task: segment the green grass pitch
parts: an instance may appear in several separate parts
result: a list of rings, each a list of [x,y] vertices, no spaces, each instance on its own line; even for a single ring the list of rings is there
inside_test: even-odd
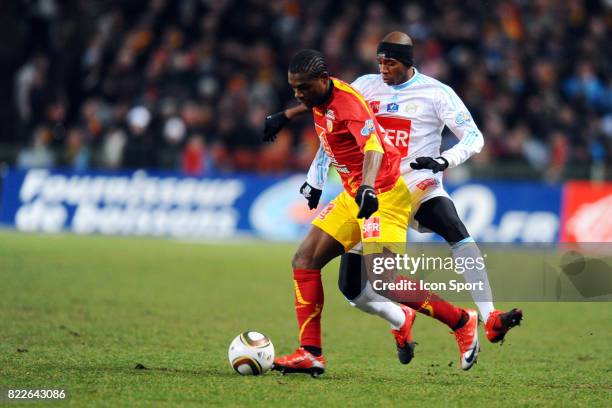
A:
[[[524,325],[512,330],[503,346],[483,342],[478,364],[469,372],[459,370],[457,345],[446,327],[420,314],[415,322],[416,357],[410,365],[402,366],[397,362],[392,337],[385,322],[351,308],[337,290],[337,262],[324,269],[326,301],[323,317],[324,345],[329,369],[319,380],[302,375],[282,376],[274,372],[258,377],[242,377],[233,372],[227,360],[227,348],[233,337],[243,330],[257,330],[267,334],[275,344],[277,354],[291,352],[296,346],[297,327],[294,315],[290,261],[294,245],[261,242],[209,245],[164,240],[20,234],[0,231],[0,388],[64,388],[71,394],[66,406],[194,406],[203,405],[254,406],[534,406],[610,406],[612,402],[612,306],[608,303],[553,303],[497,304],[501,307],[521,306],[525,313]],[[139,363],[148,369],[134,369]]]

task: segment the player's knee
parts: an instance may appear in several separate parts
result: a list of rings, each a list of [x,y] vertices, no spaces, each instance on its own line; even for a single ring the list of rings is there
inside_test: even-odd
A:
[[[446,197],[435,197],[422,203],[419,209],[415,215],[415,219],[423,226],[441,235],[448,243],[453,244],[470,236],[465,226],[459,217],[452,200]]]
[[[452,203],[449,199],[445,204],[445,206],[441,206],[441,210],[437,215],[437,219],[442,225],[441,231],[444,239],[450,243],[455,243],[469,237],[469,234],[466,227],[459,217]]]
[[[373,290],[371,284],[368,282],[366,282],[359,295],[352,299],[350,301],[351,306],[355,307],[364,312],[371,314],[377,315],[381,315],[383,308],[383,303]]]
[[[454,217],[446,221],[444,229],[445,233],[445,239],[450,243],[456,243],[461,241],[469,237],[469,235],[465,226],[461,220],[457,217]]]
[[[369,302],[367,298],[364,298],[363,294],[361,294],[354,299],[349,301],[349,304],[363,312],[370,314],[377,314],[377,310],[375,306],[377,306],[375,302]]]
[[[340,290],[347,299],[350,300],[356,299],[361,293],[363,288],[362,268],[362,256],[354,253],[347,253],[341,256],[339,273],[338,286]]]
[[[292,260],[292,265],[293,269],[317,269],[316,260],[312,251],[305,250],[300,247],[295,253]]]

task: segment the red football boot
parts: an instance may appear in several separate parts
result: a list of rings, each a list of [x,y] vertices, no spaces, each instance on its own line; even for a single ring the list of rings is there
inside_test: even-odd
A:
[[[305,373],[309,374],[313,377],[317,377],[325,372],[326,359],[322,356],[316,356],[304,349],[300,347],[292,354],[276,358],[274,361],[273,370],[280,371],[282,375],[289,373]]]
[[[468,319],[464,326],[454,331],[455,336],[460,350],[460,365],[463,370],[468,370],[476,363],[479,350],[479,344],[477,335],[478,321],[478,314],[475,310],[467,309]]]
[[[522,310],[516,308],[504,313],[498,310],[491,312],[485,324],[485,331],[487,339],[491,342],[495,343],[503,340],[506,334],[512,327],[520,325],[523,315]]]
[[[398,358],[401,364],[408,364],[414,356],[414,348],[415,344],[412,340],[412,334],[411,329],[417,313],[409,307],[402,304],[399,305],[405,314],[405,322],[399,330],[392,329],[391,332],[395,338],[397,350]]]

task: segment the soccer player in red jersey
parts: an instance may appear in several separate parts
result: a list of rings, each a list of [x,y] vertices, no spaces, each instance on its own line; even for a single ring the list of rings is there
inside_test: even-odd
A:
[[[410,195],[406,184],[400,176],[399,165],[400,155],[396,148],[384,140],[383,131],[370,108],[361,95],[349,85],[329,75],[324,57],[316,50],[302,50],[293,57],[289,67],[288,80],[297,100],[312,110],[316,130],[322,145],[342,179],[344,190],[312,221],[312,227],[295,254],[292,261],[295,296],[295,308],[298,322],[300,347],[292,354],[275,359],[274,369],[283,372],[302,372],[317,376],[324,372],[326,364],[321,345],[321,316],[324,300],[320,270],[334,258],[346,252],[360,242],[364,244],[364,257],[381,253],[376,244],[390,248],[405,247],[407,225],[410,214]],[[462,360],[471,366],[476,359],[479,347],[477,336],[477,312],[457,308],[427,290],[412,294],[414,300],[405,301],[406,323],[398,332],[406,347],[412,353],[411,327],[414,316],[413,309],[432,316],[448,325],[457,335]]]

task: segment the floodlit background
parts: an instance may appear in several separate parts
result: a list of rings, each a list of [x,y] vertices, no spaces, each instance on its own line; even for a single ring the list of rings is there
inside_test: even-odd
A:
[[[420,71],[452,86],[464,100],[487,138],[486,150],[471,161],[470,168],[486,171],[487,177],[514,177],[557,181],[567,177],[602,178],[610,156],[612,94],[609,51],[610,3],[603,1],[506,1],[485,3],[478,1],[369,2],[287,1],[219,1],[177,0],[91,1],[21,0],[2,4],[2,37],[12,39],[3,47],[2,160],[21,168],[57,166],[76,170],[130,168],[174,169],[193,176],[238,171],[273,172],[303,170],[307,166],[317,143],[308,119],[287,131],[275,146],[262,146],[260,132],[264,114],[282,109],[293,99],[286,84],[286,66],[291,55],[303,47],[317,48],[325,54],[333,74],[349,82],[360,75],[376,72],[375,48],[384,35],[393,30],[407,31],[415,40],[415,62]]]
[[[326,56],[333,74],[349,82],[362,74],[378,72],[374,56],[377,44],[387,32],[401,29],[415,40],[415,64],[419,70],[450,85],[462,97],[485,136],[485,149],[467,163],[446,173],[448,186],[469,229],[477,239],[495,242],[609,241],[612,237],[609,210],[612,145],[612,89],[609,44],[611,6],[606,1],[500,1],[348,2],[307,1],[86,1],[26,0],[2,3],[0,35],[11,40],[2,49],[0,154],[5,184],[0,222],[23,230],[92,232],[201,238],[244,235],[290,240],[300,239],[312,217],[296,192],[300,178],[285,183],[286,176],[306,171],[319,144],[309,117],[293,121],[272,145],[261,142],[264,115],[295,105],[286,82],[286,68],[291,55],[303,47],[319,48]],[[84,190],[96,189],[90,176],[99,171],[112,192],[96,195],[93,208],[82,205]],[[132,179],[134,169],[146,169],[154,195]],[[46,172],[26,173],[33,168],[61,171],[60,181]],[[446,130],[443,149],[457,142]],[[195,183],[194,178],[220,181],[216,188],[205,182]],[[330,183],[327,200],[338,191],[338,184]],[[219,200],[217,190],[234,191]],[[33,177],[24,195],[26,175]],[[596,183],[576,183],[572,180],[590,180]]]

